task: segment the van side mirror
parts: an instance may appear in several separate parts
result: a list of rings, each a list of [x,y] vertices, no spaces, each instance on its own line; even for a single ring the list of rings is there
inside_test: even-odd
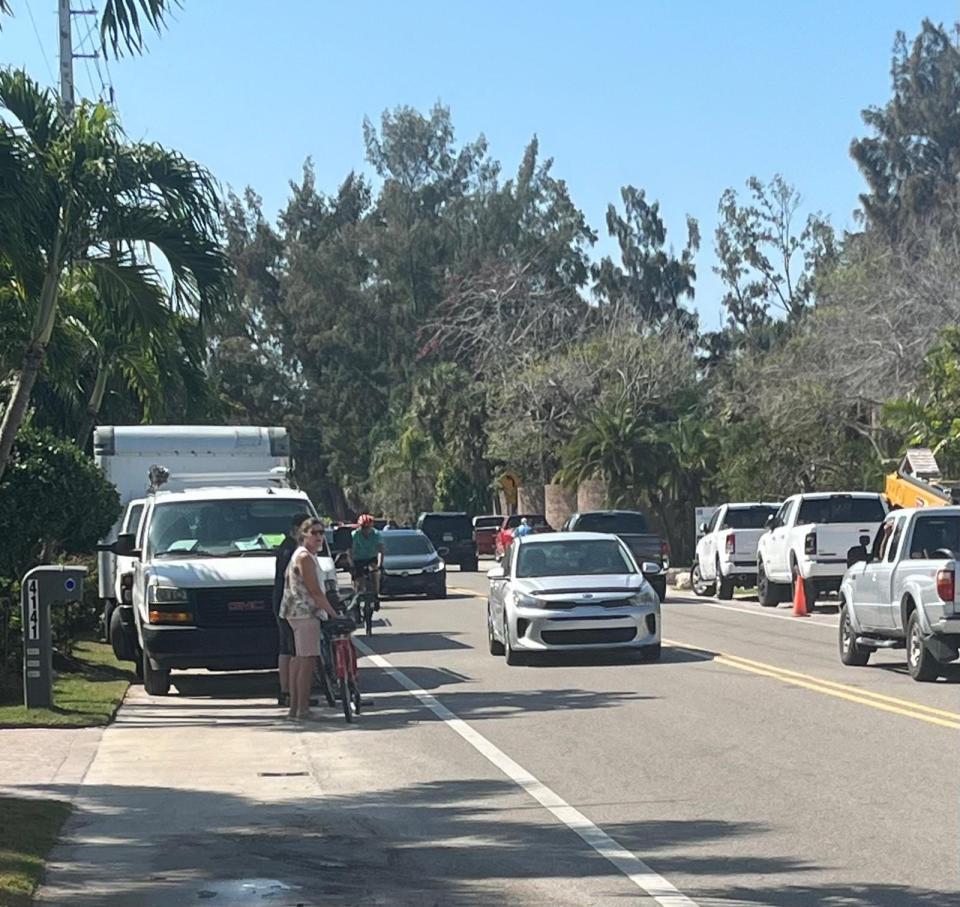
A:
[[[447,556],[449,553],[449,547],[441,547],[437,549],[438,555],[442,558]]]
[[[705,535],[707,532],[707,524],[706,522],[702,522],[699,526],[699,531],[700,533]]]
[[[770,530],[774,528],[778,525],[777,518],[775,514],[770,514],[767,518],[764,525],[766,530]]]
[[[121,533],[113,543],[97,544],[97,550],[110,552],[117,556],[131,557],[138,558],[141,556],[140,550],[136,548],[136,536],[132,533]]]
[[[505,572],[502,566],[498,566],[490,569],[487,573],[487,578],[492,581],[505,579]]]

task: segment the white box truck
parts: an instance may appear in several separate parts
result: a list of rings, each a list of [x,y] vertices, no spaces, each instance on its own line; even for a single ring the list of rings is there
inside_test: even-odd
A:
[[[184,495],[203,498],[202,489],[230,486],[287,486],[285,475],[290,466],[290,444],[286,429],[274,427],[185,425],[120,425],[99,427],[94,436],[95,460],[118,490],[125,510],[110,536],[121,532],[139,540],[144,538],[143,517],[150,512],[156,496],[150,493],[148,475],[152,466],[161,466],[171,474],[166,490],[190,488]],[[142,640],[134,617],[134,581],[141,563],[139,547],[135,556],[102,551],[99,556],[99,594],[103,608],[105,632],[118,658],[142,664]],[[241,585],[252,583],[263,589],[272,584],[274,557],[257,558],[259,568],[250,573],[248,561]],[[302,492],[295,492],[284,511],[301,508],[313,514],[313,506]],[[184,573],[196,573],[202,565],[186,551],[183,556],[193,562]],[[265,631],[270,629],[265,614],[261,618]],[[271,525],[270,530],[284,532],[285,527]]]

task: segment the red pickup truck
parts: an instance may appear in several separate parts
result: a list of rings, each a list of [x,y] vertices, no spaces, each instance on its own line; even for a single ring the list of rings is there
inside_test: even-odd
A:
[[[496,537],[503,520],[503,515],[492,514],[490,515],[478,515],[473,518],[473,537],[477,547],[477,555],[494,555],[496,551]]]
[[[513,531],[520,523],[522,519],[526,518],[534,533],[554,532],[552,528],[547,522],[544,514],[516,514],[503,517],[499,530],[496,534],[495,545],[495,554],[498,559],[502,558],[506,549],[511,543],[513,539]]]

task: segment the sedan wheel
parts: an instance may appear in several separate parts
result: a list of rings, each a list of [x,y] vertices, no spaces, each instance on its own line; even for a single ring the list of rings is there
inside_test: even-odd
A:
[[[512,648],[510,641],[509,630],[505,616],[503,627],[503,645],[505,652],[505,658],[507,665],[514,666],[518,666],[524,664],[524,656]]]
[[[493,621],[490,606],[488,601],[487,610],[487,624],[488,646],[490,654],[496,656],[503,656],[505,651],[503,643],[496,639],[493,627]]]
[[[691,569],[691,588],[695,595],[699,597],[708,597],[714,594],[715,586],[702,578],[699,562],[695,561]]]

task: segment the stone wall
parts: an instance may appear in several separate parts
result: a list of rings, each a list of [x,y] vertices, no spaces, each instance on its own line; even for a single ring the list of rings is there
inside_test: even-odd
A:
[[[518,503],[517,512],[521,514],[544,514],[544,486],[540,485],[523,485],[518,488]]]
[[[569,490],[559,484],[554,483],[545,485],[544,492],[544,511],[547,522],[553,529],[560,530],[571,514],[577,509],[577,495],[575,491]]]
[[[582,482],[577,491],[577,511],[579,512],[608,509],[606,483],[602,480],[594,479]]]

